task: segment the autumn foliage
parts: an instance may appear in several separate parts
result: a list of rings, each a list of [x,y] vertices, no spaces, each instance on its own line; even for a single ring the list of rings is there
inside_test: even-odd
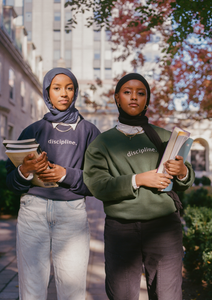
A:
[[[180,42],[173,42],[171,49],[167,41],[176,33],[173,29],[169,20],[165,21],[171,13],[171,3],[176,1],[169,0],[165,1],[152,1],[151,9],[148,17],[146,17],[145,23],[140,23],[140,15],[137,13],[141,6],[140,1],[131,0],[127,1],[123,0],[119,0],[116,2],[112,20],[111,31],[111,36],[113,51],[122,50],[121,54],[115,60],[124,60],[133,55],[131,62],[134,70],[142,70],[141,67],[145,67],[145,53],[142,52],[146,44],[150,42],[155,33],[159,33],[161,37],[159,44],[160,48],[160,52],[156,59],[156,63],[158,68],[157,74],[151,80],[152,104],[148,111],[149,116],[157,116],[156,120],[160,120],[164,115],[171,114],[180,105],[189,118],[200,119],[212,117],[212,40],[208,38],[204,39],[199,37],[204,31],[204,27],[199,23],[195,23],[193,27],[192,32],[186,39]],[[157,27],[152,28],[148,25],[152,22],[157,22]],[[155,12],[160,12],[158,20]],[[167,47],[169,48],[168,54]]]
[[[88,22],[87,26],[91,26],[95,23],[101,27],[104,26],[111,31],[112,48],[115,54],[120,53],[115,59],[123,61],[130,58],[133,69],[141,73],[145,69],[146,61],[144,50],[146,44],[150,43],[155,34],[159,34],[160,37],[158,54],[155,60],[157,69],[150,81],[152,95],[151,100],[151,106],[148,110],[148,115],[154,117],[155,121],[161,120],[164,115],[171,114],[179,107],[179,103],[187,118],[199,119],[212,118],[212,44],[211,40],[212,36],[212,4],[211,0],[126,0],[74,0],[66,2],[65,6],[70,5],[72,10],[77,14],[86,10],[94,11],[87,20]],[[73,19],[68,23],[71,25],[77,22],[74,19],[75,14],[73,14]],[[124,70],[126,73],[130,70]],[[111,102],[111,96],[109,98]]]

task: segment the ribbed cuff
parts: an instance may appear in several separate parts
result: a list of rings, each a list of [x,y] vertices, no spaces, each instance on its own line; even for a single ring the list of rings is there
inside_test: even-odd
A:
[[[139,186],[137,186],[135,178],[136,176],[136,175],[135,173],[132,177],[132,186],[134,190],[140,189],[139,188]]]
[[[18,168],[19,175],[26,180],[30,181],[31,180],[33,179],[33,173],[30,173],[28,177],[26,177],[21,173],[20,168],[21,165],[19,165]]]

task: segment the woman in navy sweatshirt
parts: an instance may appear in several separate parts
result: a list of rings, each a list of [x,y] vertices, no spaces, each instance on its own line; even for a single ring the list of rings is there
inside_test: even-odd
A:
[[[21,194],[20,207],[17,224],[17,259],[18,263],[20,298],[24,300],[46,300],[50,273],[50,252],[52,256],[58,299],[63,300],[85,300],[86,276],[89,253],[89,230],[85,205],[85,196],[91,195],[83,181],[83,174],[84,154],[87,147],[100,132],[93,124],[84,120],[75,107],[78,91],[78,83],[72,72],[64,68],[56,68],[51,70],[45,75],[43,83],[43,95],[45,103],[50,111],[43,118],[24,129],[19,139],[28,139],[35,138],[40,145],[43,152],[37,160],[32,154],[26,156],[22,164],[17,169],[9,159],[7,165],[7,185],[13,191]],[[33,173],[36,173],[43,182],[50,182],[57,183],[57,187],[46,188],[32,185]]]

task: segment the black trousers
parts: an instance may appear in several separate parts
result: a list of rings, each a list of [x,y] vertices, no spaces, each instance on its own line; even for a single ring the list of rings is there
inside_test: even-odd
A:
[[[106,291],[107,295],[110,300],[139,300],[140,283],[143,264],[145,268],[148,294],[150,300],[182,300],[182,259],[183,255],[182,240],[182,228],[180,219],[177,213],[172,214],[161,218],[148,221],[129,221],[107,217],[105,221],[105,260],[106,282]]]

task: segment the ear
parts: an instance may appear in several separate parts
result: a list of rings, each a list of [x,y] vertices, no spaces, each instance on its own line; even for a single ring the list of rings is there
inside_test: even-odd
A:
[[[118,105],[119,103],[119,94],[117,94],[119,93],[115,94],[115,98]]]

